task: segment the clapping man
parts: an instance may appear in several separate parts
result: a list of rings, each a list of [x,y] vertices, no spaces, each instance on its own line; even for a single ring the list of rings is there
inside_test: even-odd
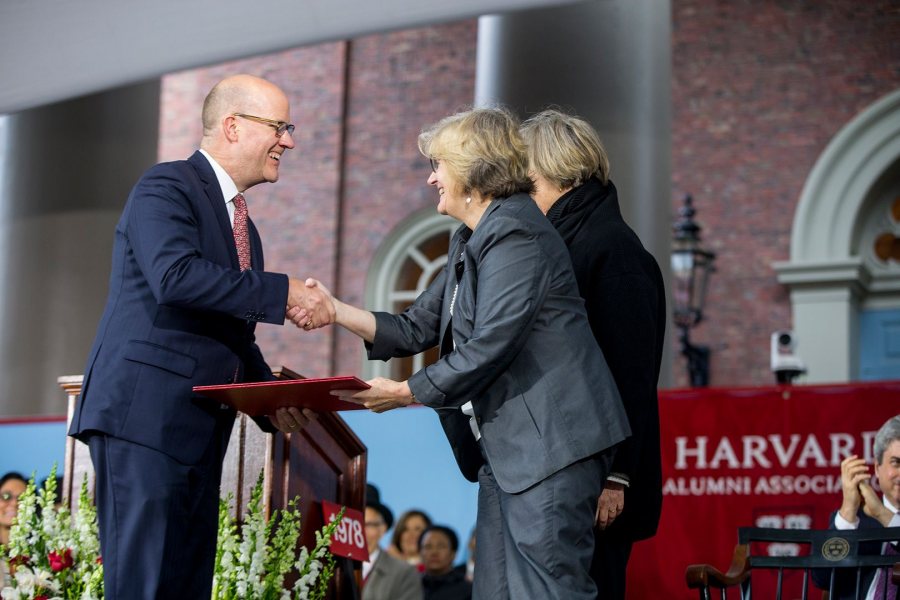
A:
[[[878,431],[874,441],[875,475],[883,495],[880,499],[870,484],[872,473],[863,459],[853,455],[846,458],[841,462],[842,502],[840,509],[832,516],[831,527],[841,530],[868,529],[887,527],[900,527],[900,440],[900,414],[888,420]],[[887,587],[887,598],[893,600],[897,598],[897,586],[890,583],[890,573],[885,574],[884,570],[864,569],[862,585],[866,600],[885,598],[884,588]],[[855,598],[856,570],[839,571],[836,576],[835,587],[836,600]],[[897,543],[862,542],[859,548],[860,554],[874,554],[897,553]],[[829,582],[822,572],[814,572],[813,576],[819,586],[826,590]],[[900,528],[896,539],[900,540]]]

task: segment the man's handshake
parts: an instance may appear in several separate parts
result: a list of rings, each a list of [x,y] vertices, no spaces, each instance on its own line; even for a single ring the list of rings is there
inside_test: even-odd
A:
[[[313,279],[307,279],[305,282],[295,278],[290,278],[287,303],[286,318],[290,320],[299,328],[310,330],[332,324],[335,320],[335,306],[329,290]]]

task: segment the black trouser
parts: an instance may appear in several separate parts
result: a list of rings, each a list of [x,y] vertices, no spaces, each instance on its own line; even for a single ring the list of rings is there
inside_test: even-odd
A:
[[[595,543],[593,560],[591,566],[591,575],[596,584],[599,591],[598,600],[625,600],[626,570],[632,548],[633,542],[616,535],[609,535],[595,530]]]

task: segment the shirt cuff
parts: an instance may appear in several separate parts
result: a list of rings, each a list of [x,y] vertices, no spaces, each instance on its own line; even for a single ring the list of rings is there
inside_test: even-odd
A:
[[[607,477],[607,481],[618,483],[623,485],[629,488],[630,482],[627,475],[621,473],[613,472]]]
[[[841,516],[839,512],[835,514],[834,522],[835,520],[835,529],[842,530],[853,530],[858,529],[859,525],[859,521],[852,523],[849,522]]]

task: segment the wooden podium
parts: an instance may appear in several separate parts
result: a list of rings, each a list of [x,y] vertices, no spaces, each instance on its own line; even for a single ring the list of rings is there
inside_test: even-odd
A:
[[[224,461],[221,488],[222,497],[233,494],[235,515],[244,514],[253,487],[262,470],[266,513],[285,507],[289,499],[299,496],[302,530],[300,543],[310,548],[315,545],[314,532],[323,526],[321,501],[326,500],[364,512],[366,476],[366,448],[337,413],[320,413],[318,419],[303,430],[293,434],[264,434],[248,416],[238,413]],[[93,470],[87,445],[68,436],[66,447],[62,492],[74,510],[77,506],[81,482],[87,476],[89,489],[93,489]],[[334,583],[329,597],[338,600],[359,600],[359,563],[338,557]],[[83,379],[81,375],[60,377],[58,382],[68,395],[68,422],[72,418]],[[283,367],[272,370],[279,379],[298,379],[300,375]]]

